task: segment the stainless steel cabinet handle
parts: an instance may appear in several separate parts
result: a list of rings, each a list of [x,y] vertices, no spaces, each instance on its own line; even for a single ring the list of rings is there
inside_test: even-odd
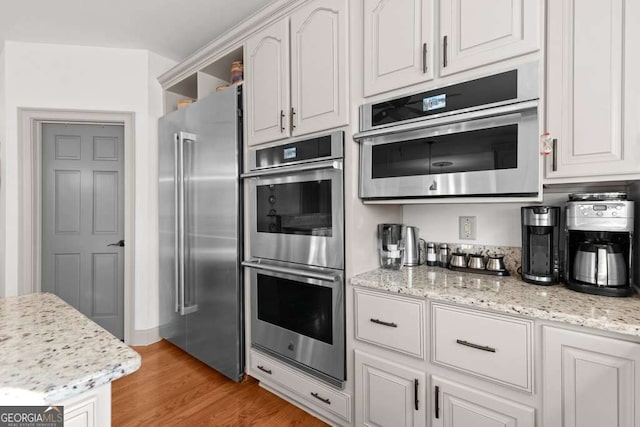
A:
[[[294,107],[291,107],[290,122],[290,129],[292,133],[296,127],[295,124],[295,117],[296,113]]]
[[[437,419],[439,419],[439,414],[440,410],[439,405],[439,386],[435,386],[435,393],[434,391],[435,399],[435,409],[434,407],[435,417]]]
[[[391,322],[387,322],[379,320],[379,319],[372,318],[371,317],[370,322],[390,327],[396,328],[399,326],[395,323]]]
[[[285,118],[284,110],[281,110],[280,113],[280,125],[281,133],[284,133],[285,129],[284,124],[284,116]]]
[[[552,171],[557,171],[557,139],[554,138],[552,141]]]
[[[496,352],[496,349],[488,346],[484,346],[468,342],[464,340],[457,339],[456,342],[458,344],[476,349],[494,353]]]
[[[414,407],[416,411],[419,410],[419,400],[418,396],[419,390],[419,383],[418,379],[414,379]]]
[[[242,265],[246,267],[259,269],[279,273],[288,274],[294,276],[311,278],[329,282],[333,282],[338,280],[340,276],[338,275],[325,274],[317,272],[310,271],[278,266],[274,265],[269,265],[258,262],[250,261],[243,261]]]
[[[330,405],[331,403],[330,399],[326,398],[324,398],[320,397],[318,393],[314,392],[309,393],[315,398],[325,403]]]
[[[270,375],[272,374],[272,371],[269,369],[262,367],[264,366],[258,365],[257,364],[257,368],[262,371]]]
[[[423,74],[426,74],[428,70],[427,61],[427,53],[428,49],[426,41],[424,44],[423,42],[422,55],[422,68]]]
[[[448,37],[446,34],[443,38],[443,67],[447,67],[448,60],[447,56],[448,44]]]

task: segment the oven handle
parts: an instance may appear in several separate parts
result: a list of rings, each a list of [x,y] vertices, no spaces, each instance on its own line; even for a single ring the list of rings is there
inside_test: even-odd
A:
[[[324,169],[334,169],[343,170],[343,164],[342,160],[338,160],[332,159],[333,160],[328,160],[300,165],[279,167],[266,170],[260,170],[244,173],[239,176],[242,178],[257,178],[278,175],[290,174],[300,172]]]
[[[259,262],[251,261],[243,261],[242,265],[246,267],[258,269],[295,276],[310,278],[330,282],[334,282],[339,280],[340,276],[339,274],[331,275],[333,274],[326,274],[279,266],[263,264]]]
[[[383,128],[366,131],[355,134],[353,137],[356,140],[394,134],[444,125],[504,115],[521,112],[537,108],[538,106],[538,100],[532,100],[481,110],[468,112],[429,119],[424,119],[408,123],[388,126]]]

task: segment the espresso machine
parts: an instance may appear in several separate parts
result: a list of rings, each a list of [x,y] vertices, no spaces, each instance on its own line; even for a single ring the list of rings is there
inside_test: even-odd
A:
[[[560,208],[551,206],[530,206],[521,208],[522,240],[522,279],[526,282],[539,285],[551,285],[558,282],[560,270]]]
[[[577,291],[606,296],[627,296],[633,294],[633,264],[634,202],[627,200],[627,193],[584,193],[570,194],[566,209],[566,231],[567,247],[565,260],[566,270],[565,278],[568,288]]]

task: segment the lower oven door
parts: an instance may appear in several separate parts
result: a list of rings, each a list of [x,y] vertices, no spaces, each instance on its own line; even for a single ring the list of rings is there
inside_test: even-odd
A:
[[[462,115],[445,118],[452,122],[416,128],[416,123],[395,132],[383,129],[380,134],[363,137],[361,141],[361,161],[360,196],[365,199],[380,199],[461,196],[483,196],[508,195],[535,196],[540,190],[540,159],[537,102],[526,107],[507,114],[500,114],[498,109],[469,114],[464,121],[460,121]]]
[[[301,166],[274,168],[268,172],[255,173],[248,182],[251,253],[252,257],[339,269],[344,269],[344,205],[342,160],[330,160]]]
[[[345,379],[345,328],[344,279],[342,271],[317,268],[302,268],[285,263],[260,260],[252,260],[242,264],[250,268],[251,304],[251,338],[252,346],[303,370],[334,386],[342,387]]]

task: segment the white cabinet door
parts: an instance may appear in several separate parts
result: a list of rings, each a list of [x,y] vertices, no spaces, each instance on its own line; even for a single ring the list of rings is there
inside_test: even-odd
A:
[[[347,25],[347,0],[315,0],[296,11],[291,17],[291,75],[292,101],[291,110],[294,135],[301,135],[348,124],[347,49],[348,40]]]
[[[287,137],[289,136],[289,96],[289,24],[288,19],[283,19],[247,40],[246,47],[246,79],[248,130],[247,141],[248,145],[254,145]]]
[[[543,425],[570,427],[600,427],[604,426],[631,427],[640,426],[640,344],[544,326],[543,331]]]
[[[426,426],[426,397],[425,376],[424,372],[408,368],[400,364],[376,357],[355,349],[355,366],[356,426],[407,427]]]
[[[640,57],[637,52],[640,41],[640,4],[637,0],[613,0],[609,1],[589,0],[548,1],[547,129],[557,141],[555,156],[547,159],[546,178],[557,179],[576,177],[595,177],[612,180],[616,174],[640,174],[640,103],[638,95],[640,91]]]
[[[541,0],[440,0],[440,39],[442,55],[440,55],[441,75],[447,75],[535,51],[539,49],[541,36],[540,26],[541,16]]]
[[[469,427],[473,426],[492,427],[535,427],[535,409],[494,395],[434,376],[432,376],[432,382],[431,386],[436,396],[432,413],[432,427]]]
[[[434,78],[433,45],[433,0],[364,0],[364,95],[368,96],[430,80]]]

